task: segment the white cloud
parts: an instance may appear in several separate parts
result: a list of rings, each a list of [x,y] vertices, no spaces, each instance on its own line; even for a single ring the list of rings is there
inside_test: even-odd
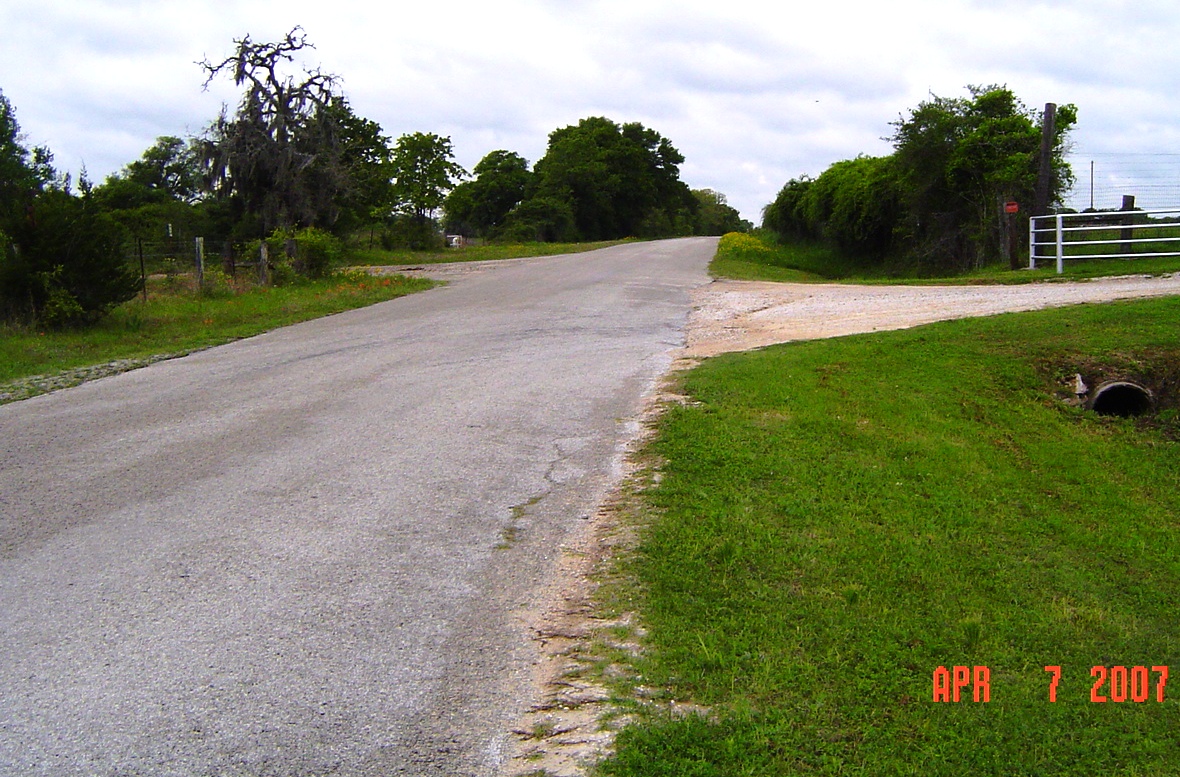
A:
[[[889,123],[933,93],[958,96],[966,84],[1006,83],[1032,108],[1049,101],[1077,103],[1081,120],[1075,136],[1079,154],[1130,150],[1169,151],[1180,141],[1180,111],[1175,102],[1180,8],[1162,0],[1108,0],[1102,4],[1016,0],[910,0],[869,4],[853,0],[771,5],[750,0],[655,2],[605,0],[405,3],[228,1],[47,0],[0,9],[0,88],[12,102],[31,143],[49,145],[61,166],[77,171],[83,160],[96,179],[135,159],[158,135],[196,133],[215,117],[222,102],[236,102],[233,86],[221,80],[202,92],[203,72],[194,62],[228,56],[235,36],[273,41],[299,23],[316,47],[306,62],[337,74],[357,113],[380,122],[389,136],[425,130],[451,135],[460,162],[469,168],[490,150],[506,147],[534,161],[543,154],[549,131],[591,115],[641,122],[665,135],[687,156],[682,175],[691,186],[718,188],[751,220],[789,177],[818,173],[840,158],[888,152]]]

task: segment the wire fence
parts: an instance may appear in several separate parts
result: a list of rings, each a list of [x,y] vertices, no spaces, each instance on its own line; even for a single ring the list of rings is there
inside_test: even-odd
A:
[[[1119,209],[1125,196],[1133,196],[1138,207],[1149,209],[1171,208],[1180,203],[1180,153],[1092,152],[1077,149],[1069,158],[1075,177],[1075,185],[1065,198],[1065,203],[1069,208],[1080,211],[1090,208],[1101,210]]]
[[[218,267],[230,276],[242,271],[257,267],[258,257],[253,255],[247,256],[242,253],[242,247],[225,238],[201,236],[179,235],[175,237],[154,239],[134,238],[124,244],[124,255],[127,262],[147,276],[192,273],[198,269],[198,250],[203,267]]]

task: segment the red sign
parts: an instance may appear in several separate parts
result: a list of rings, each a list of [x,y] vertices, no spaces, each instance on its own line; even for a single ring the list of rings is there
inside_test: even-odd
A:
[[[1019,206],[1017,202],[1013,201],[1010,201],[1005,203],[1004,209],[1006,214],[1014,214],[1019,212]]]

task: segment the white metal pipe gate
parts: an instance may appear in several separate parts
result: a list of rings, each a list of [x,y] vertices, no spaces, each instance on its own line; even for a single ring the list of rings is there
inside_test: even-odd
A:
[[[1063,272],[1065,260],[1108,258],[1140,258],[1180,256],[1180,225],[1180,208],[1172,209],[1109,211],[1081,213],[1064,213],[1030,217],[1029,223],[1030,269],[1036,269],[1036,260],[1055,258],[1059,275]],[[1157,249],[1165,249],[1175,245],[1177,250],[1148,250],[1140,252],[1134,250],[1135,245],[1147,245]],[[1118,246],[1118,249],[1094,252],[1096,247]],[[1109,234],[1118,231],[1117,238]]]

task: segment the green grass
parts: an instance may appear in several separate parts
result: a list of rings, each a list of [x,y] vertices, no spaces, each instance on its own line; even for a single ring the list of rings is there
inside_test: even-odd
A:
[[[871,278],[874,274],[884,277],[884,270],[875,271],[866,264],[858,265],[829,246],[817,243],[795,243],[787,245],[775,245],[754,235],[735,236],[731,234],[723,237],[709,270],[713,276],[741,280],[759,280],[785,282],[819,283],[848,278]]]
[[[826,245],[807,242],[776,244],[764,240],[762,250],[744,241],[729,251],[724,241],[708,269],[714,277],[734,279],[808,283],[845,282],[873,284],[905,283],[910,285],[949,284],[1019,284],[1040,281],[1064,281],[1132,274],[1156,275],[1180,272],[1180,257],[1165,257],[1134,259],[1102,259],[1066,261],[1063,275],[1056,274],[1056,259],[1040,260],[1035,270],[1027,269],[1027,257],[1022,258],[1022,268],[1014,271],[1006,266],[992,265],[957,276],[922,276],[913,269],[903,270],[889,265],[851,258]]]
[[[554,255],[584,252],[621,244],[629,241],[613,241],[578,243],[548,243],[496,244],[450,248],[433,252],[402,250],[386,250],[374,248],[356,248],[349,250],[353,264],[372,266],[403,265],[498,260],[502,259]]]
[[[1180,272],[1180,257],[1159,257],[1155,258],[1128,259],[1120,258],[1068,261],[1064,262],[1064,272],[1059,276],[1056,271],[1056,259],[1038,260],[1036,270],[1027,270],[1027,257],[1023,269],[1015,270],[993,266],[970,272],[960,277],[938,281],[943,283],[994,284],[1015,284],[1042,281],[1058,282],[1127,275],[1160,275]]]
[[[710,263],[709,272],[713,277],[738,280],[784,282],[789,283],[825,283],[833,279],[814,271],[805,269],[800,266],[790,266],[804,262],[787,260],[791,264],[773,264],[732,257],[717,257]],[[801,249],[792,256],[799,257],[807,251]]]
[[[709,716],[670,717],[653,711],[618,738],[618,754],[600,767],[606,775],[1180,775],[1180,427],[1175,410],[1180,374],[1180,298],[952,321],[904,331],[792,344],[711,359],[681,379],[694,404],[670,408],[649,451],[662,462],[660,483],[638,495],[645,507],[637,546],[608,602],[637,601],[648,648],[634,668],[645,685],[665,688],[669,697],[706,706]],[[1089,380],[1134,375],[1158,391],[1162,409],[1152,418],[1108,420],[1062,402],[1076,372]],[[1163,703],[1150,703],[1092,703],[1090,669],[1094,666],[1171,666],[1172,680]],[[933,671],[958,665],[991,668],[991,703],[933,703]],[[1057,703],[1049,703],[1047,664],[1064,667]]]
[[[184,277],[150,280],[148,302],[137,299],[118,307],[110,316],[87,329],[57,331],[0,325],[0,389],[6,383],[36,375],[50,375],[71,369],[113,361],[187,352],[258,334],[275,328],[371,304],[430,288],[435,284],[428,280],[396,276],[377,278],[356,273],[274,288],[249,287],[236,292],[224,287],[219,294],[195,294]]]

